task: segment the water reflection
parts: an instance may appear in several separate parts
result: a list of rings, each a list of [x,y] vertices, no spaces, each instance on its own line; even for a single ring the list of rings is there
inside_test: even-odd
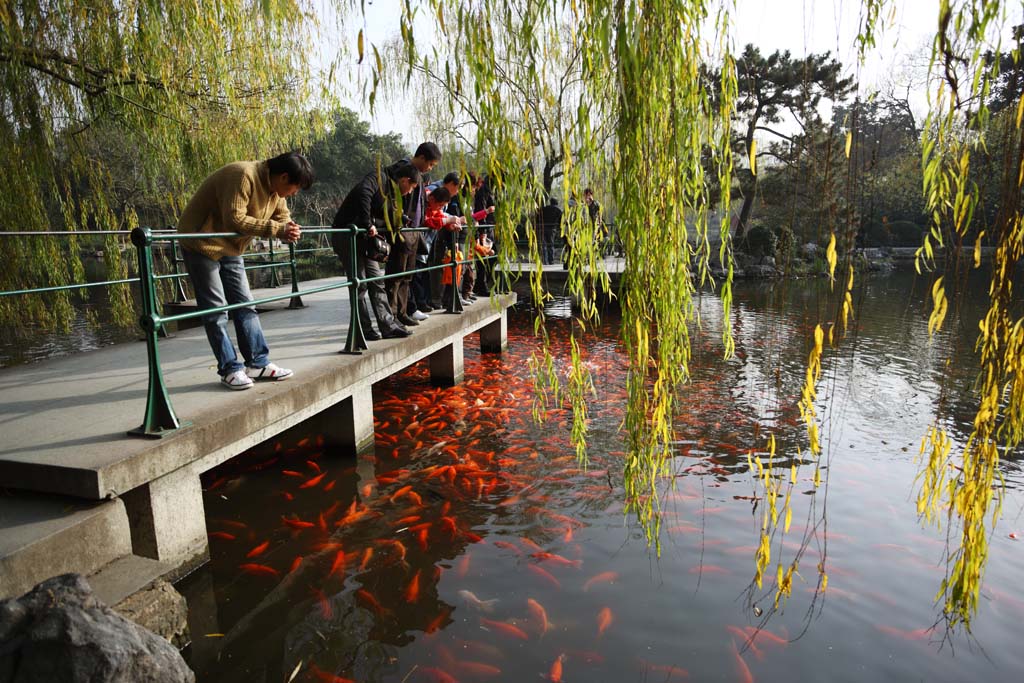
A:
[[[997,525],[974,635],[984,647],[938,648],[934,598],[942,575],[945,532],[919,526],[913,499],[916,450],[925,426],[938,414],[960,439],[969,429],[970,401],[943,401],[942,386],[960,389],[972,381],[969,357],[946,369],[944,358],[970,347],[942,335],[928,348],[905,295],[907,285],[895,276],[867,284],[857,335],[830,358],[821,391],[825,487],[815,488],[796,402],[819,300],[811,288],[737,286],[733,320],[738,356],[722,363],[714,296],[702,295],[703,331],[695,334],[693,381],[681,390],[678,434],[659,501],[663,517],[660,558],[624,511],[622,419],[627,368],[612,309],[581,347],[598,393],[590,405],[589,468],[578,467],[568,438],[569,416],[565,408],[554,410],[543,425],[533,424],[527,359],[536,346],[529,312],[516,312],[510,321],[510,352],[502,357],[477,355],[473,338],[466,342],[466,383],[446,390],[429,388],[426,369],[418,366],[374,388],[377,441],[373,456],[353,461],[336,456],[314,429],[290,434],[209,474],[205,480],[212,563],[191,579],[194,643],[191,658],[201,680],[306,681],[568,680],[621,681],[760,680],[910,681],[1008,677],[1024,667],[1014,636],[1024,605],[1016,595],[1016,543],[1008,534],[1021,529],[1020,459],[1006,461],[1008,516]],[[792,495],[793,525],[789,535],[773,538],[773,554],[787,563],[803,552],[792,597],[773,615],[770,574],[762,591],[749,589],[765,500],[748,464],[747,453],[763,454],[768,432],[776,436],[778,473],[802,464]],[[558,372],[567,370],[569,320],[557,319],[549,326]],[[828,589],[817,590],[817,563],[828,568]],[[954,646],[972,645],[961,633],[951,635]]]

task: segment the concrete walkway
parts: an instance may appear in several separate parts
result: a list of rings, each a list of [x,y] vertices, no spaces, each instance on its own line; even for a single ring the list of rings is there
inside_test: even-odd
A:
[[[179,420],[193,422],[193,426],[159,441],[129,437],[125,433],[141,424],[145,407],[148,372],[144,343],[132,343],[0,371],[0,484],[10,487],[96,499],[115,497],[184,463],[178,458],[155,457],[138,463],[140,453],[161,451],[233,413],[263,414],[268,423],[295,407],[296,400],[285,396],[311,387],[328,372],[358,365],[363,372],[349,378],[373,381],[405,366],[398,362],[408,355],[421,358],[432,343],[501,310],[481,299],[460,315],[437,313],[418,327],[410,339],[374,341],[362,356],[338,355],[345,342],[349,314],[346,288],[302,297],[308,308],[264,313],[261,318],[274,363],[295,370],[295,377],[282,382],[261,382],[253,389],[235,393],[220,385],[215,362],[201,326],[160,341],[161,363],[170,398]],[[266,426],[240,415],[250,435]],[[310,288],[341,278],[303,283]],[[277,410],[262,404],[289,403]],[[374,358],[388,361],[365,363]]]

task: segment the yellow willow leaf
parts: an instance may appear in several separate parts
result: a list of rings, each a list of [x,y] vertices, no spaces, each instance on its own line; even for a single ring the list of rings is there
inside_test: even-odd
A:
[[[826,258],[828,263],[830,280],[834,280],[834,273],[837,261],[836,242],[835,232],[831,233],[829,244],[826,253]]]
[[[979,268],[981,264],[981,251],[982,239],[985,235],[985,231],[983,229],[979,234],[975,244],[974,251],[974,267]]]
[[[357,43],[358,57],[357,64],[361,64],[363,60],[364,54],[364,34],[362,28],[359,32],[357,39]]]
[[[757,144],[756,139],[751,142],[749,153],[749,161],[750,165],[751,173],[756,176],[756,150]]]
[[[790,483],[795,484],[797,480],[797,469],[795,465],[791,465],[790,476]]]
[[[852,142],[852,130],[847,132],[846,136],[845,147],[845,155],[847,159],[849,159],[851,150]]]
[[[828,575],[825,573],[821,573],[821,589],[823,593],[827,590],[828,580]]]
[[[790,506],[789,496],[787,494],[786,507],[786,512],[784,526],[784,533],[788,533],[790,528],[792,517],[792,509]]]
[[[1022,120],[1022,116],[1024,116],[1024,97],[1021,97],[1018,102],[1017,110],[1016,115],[1016,127],[1020,130]]]
[[[815,488],[820,487],[821,481],[820,468],[816,468],[814,476],[814,484]]]

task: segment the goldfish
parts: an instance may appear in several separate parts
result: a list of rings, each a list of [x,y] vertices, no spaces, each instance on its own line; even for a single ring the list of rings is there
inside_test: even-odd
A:
[[[532,564],[527,565],[527,569],[551,585],[558,589],[561,589],[560,582],[551,574],[540,566]]]
[[[345,566],[346,558],[344,551],[340,548],[336,554],[329,572],[328,575],[333,575],[337,572],[343,575]]]
[[[496,631],[506,636],[523,640],[528,640],[529,638],[525,632],[517,626],[504,622],[488,619],[481,617],[480,622],[483,627]]]
[[[461,672],[472,678],[494,677],[501,674],[501,670],[497,667],[485,663],[470,661],[463,661],[457,663],[457,669]]]
[[[360,571],[365,571],[371,560],[373,556],[374,552],[373,547],[367,547],[364,551],[362,560],[359,567]]]
[[[293,529],[299,530],[311,528],[316,525],[314,523],[298,519],[289,518],[282,516],[281,519],[285,525]]]
[[[560,654],[551,665],[548,678],[553,683],[561,683],[562,681],[564,654]]]
[[[306,481],[299,486],[300,489],[312,488],[318,484],[323,480],[327,473],[322,473]]]
[[[320,609],[322,617],[326,620],[330,620],[333,616],[333,610],[330,602],[322,591],[313,587],[313,591],[317,599]]]
[[[269,540],[258,545],[252,549],[246,554],[246,558],[249,559],[254,558],[262,554],[269,548],[270,544]]]
[[[758,640],[766,641],[779,646],[785,646],[789,644],[789,639],[781,637],[766,629],[759,629],[752,626],[747,626],[743,628],[751,642]]]
[[[356,600],[361,606],[374,612],[379,617],[383,617],[387,611],[379,604],[379,601],[368,591],[364,589],[360,589],[355,592]]]
[[[448,622],[452,609],[446,607],[433,619],[424,628],[424,632],[428,634],[434,633],[442,628],[447,622]]]
[[[353,679],[345,678],[319,669],[315,664],[310,664],[309,674],[317,681],[321,683],[356,683]]]
[[[251,575],[262,576],[267,576],[277,578],[280,574],[278,571],[268,566],[260,564],[247,563],[239,565],[240,570]]]
[[[294,572],[300,565],[302,561],[302,556],[296,556],[291,565],[288,573]]]
[[[460,578],[464,578],[467,574],[469,569],[470,563],[470,555],[467,553],[462,556],[459,562],[457,568],[457,576]]]
[[[511,543],[504,541],[494,541],[493,544],[497,547],[503,549],[510,550],[514,552],[518,555],[523,554],[519,547]]]
[[[568,560],[568,559],[556,554],[547,552],[537,552],[532,554],[529,556],[536,559],[539,561],[547,561],[562,566],[569,566],[577,568],[580,568],[582,564],[582,560]]]
[[[417,602],[419,598],[419,594],[420,586],[419,587],[420,570],[417,570],[412,579],[409,583],[405,591],[404,596],[406,602],[413,603]]]
[[[417,672],[418,676],[417,680],[424,680],[433,683],[459,683],[456,679],[446,672],[440,669],[433,667],[418,667]]]
[[[209,538],[216,538],[222,540],[235,540],[236,536],[232,534],[225,532],[219,531],[208,533]]]
[[[921,628],[910,631],[892,627],[881,625],[876,627],[878,630],[887,635],[899,637],[908,640],[924,640],[929,638],[932,628]]]
[[[603,583],[610,583],[619,579],[619,573],[612,571],[605,571],[607,572],[602,572],[588,579],[583,585],[583,591],[587,591],[596,584]]]
[[[286,476],[293,477],[298,477],[300,478],[304,476],[301,472],[290,470],[282,470],[282,474]]]
[[[531,598],[527,598],[527,605],[532,619],[536,621],[539,626],[541,638],[550,629],[550,623],[545,608],[538,602]]]
[[[544,548],[539,545],[530,539],[526,537],[521,537],[520,540],[524,546],[528,548],[540,553],[544,552]]]
[[[475,595],[472,591],[466,590],[459,590],[458,595],[471,607],[485,613],[492,613],[499,600],[497,598],[489,600],[482,600]]]
[[[732,625],[727,625],[725,629],[735,636],[741,639],[745,648],[749,648],[759,660],[763,659],[764,653],[758,648],[753,639],[753,637],[748,637],[748,634],[744,630]]]
[[[745,661],[740,654],[736,645],[735,640],[732,640],[732,651],[733,653],[735,666],[741,683],[754,683],[754,679],[753,675]]]
[[[611,624],[613,620],[613,614],[609,607],[603,607],[598,614],[597,623],[598,627],[597,636],[600,638]]]

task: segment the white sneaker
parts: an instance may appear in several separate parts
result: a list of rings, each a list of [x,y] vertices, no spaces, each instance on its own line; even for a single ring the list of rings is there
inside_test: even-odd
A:
[[[242,370],[238,370],[221,377],[221,383],[230,389],[235,390],[243,390],[252,388],[254,384],[253,380]]]
[[[271,362],[264,367],[258,368],[248,367],[244,370],[247,377],[253,380],[272,380],[279,381],[287,379],[293,375],[293,370],[282,368]]]
[[[411,315],[412,318],[417,321],[423,321],[429,318],[429,315],[425,313],[418,310],[415,310]]]

